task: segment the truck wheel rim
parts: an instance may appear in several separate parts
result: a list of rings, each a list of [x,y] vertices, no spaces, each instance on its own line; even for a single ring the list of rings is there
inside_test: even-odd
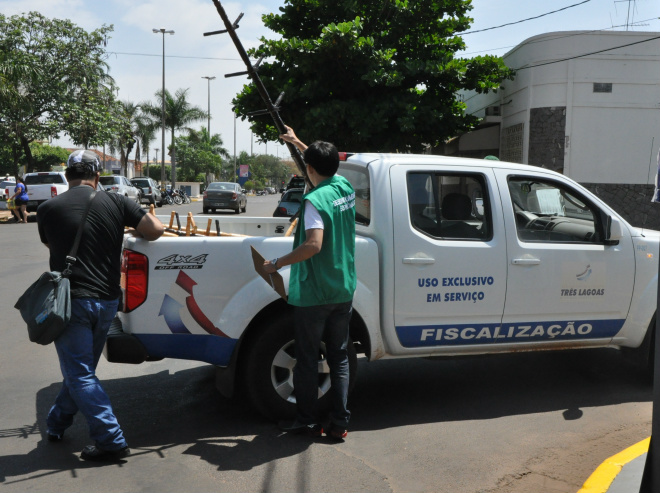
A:
[[[295,403],[296,400],[293,383],[293,369],[296,363],[294,355],[294,341],[292,340],[280,348],[275,356],[271,365],[271,382],[274,389],[281,398],[291,403]],[[322,341],[318,366],[319,378],[318,399],[326,394],[329,389],[331,384],[330,379],[329,367],[327,363],[325,345]]]

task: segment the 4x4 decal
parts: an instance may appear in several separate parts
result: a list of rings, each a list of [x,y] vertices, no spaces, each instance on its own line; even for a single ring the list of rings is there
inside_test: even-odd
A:
[[[157,261],[156,270],[191,269],[201,269],[209,254],[203,254],[194,256],[192,255],[188,255],[172,254]]]

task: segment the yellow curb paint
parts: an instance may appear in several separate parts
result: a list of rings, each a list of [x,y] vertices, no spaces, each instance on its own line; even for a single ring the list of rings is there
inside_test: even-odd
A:
[[[630,462],[648,451],[650,438],[647,438],[611,457],[605,460],[584,483],[582,488],[577,493],[605,493],[621,470],[624,465]]]

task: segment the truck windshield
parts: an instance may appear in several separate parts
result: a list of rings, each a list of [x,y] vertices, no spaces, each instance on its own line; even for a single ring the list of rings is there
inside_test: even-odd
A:
[[[25,176],[24,180],[26,185],[51,184],[64,184],[65,182],[63,176],[59,174],[37,174],[33,175],[29,175]]]

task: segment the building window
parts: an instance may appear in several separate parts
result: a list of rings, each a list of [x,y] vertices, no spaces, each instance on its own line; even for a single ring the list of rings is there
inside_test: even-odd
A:
[[[612,83],[593,83],[593,92],[596,93],[612,93]]]

